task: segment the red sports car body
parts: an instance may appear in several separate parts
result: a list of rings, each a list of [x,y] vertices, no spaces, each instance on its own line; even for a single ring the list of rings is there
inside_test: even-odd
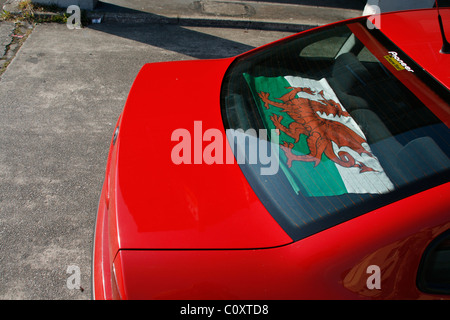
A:
[[[93,290],[95,299],[438,299],[450,297],[450,185],[448,180],[450,164],[449,123],[450,54],[440,53],[442,42],[436,9],[389,13],[381,16],[377,27],[360,18],[312,29],[233,58],[148,64],[143,67],[133,85],[112,139],[98,211],[93,259]],[[260,169],[270,167],[268,161],[254,165],[236,158],[239,148],[234,145],[237,131],[252,137],[249,128],[275,130],[267,141],[277,141],[277,171],[264,175]],[[450,31],[450,9],[440,9],[444,27]],[[335,180],[333,173],[340,173],[339,181]],[[353,121],[362,130],[352,128]]]

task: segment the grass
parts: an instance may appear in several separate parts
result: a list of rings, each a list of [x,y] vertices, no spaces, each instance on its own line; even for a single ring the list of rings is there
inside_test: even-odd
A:
[[[13,32],[14,36],[11,41],[6,47],[4,56],[0,58],[0,62],[2,62],[0,69],[0,77],[4,73],[14,57],[18,50],[29,35],[33,31],[22,24],[24,22],[15,22],[15,28]]]

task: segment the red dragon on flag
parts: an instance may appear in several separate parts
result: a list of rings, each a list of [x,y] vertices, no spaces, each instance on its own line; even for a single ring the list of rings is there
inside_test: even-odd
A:
[[[348,147],[361,155],[366,154],[372,157],[374,156],[361,145],[367,141],[342,123],[321,117],[318,113],[341,117],[350,117],[349,113],[343,110],[338,103],[331,99],[326,99],[322,90],[318,93],[322,99],[318,101],[297,96],[300,91],[314,96],[316,92],[306,87],[285,87],[291,91],[278,98],[281,102],[273,101],[269,99],[269,93],[259,91],[258,95],[264,103],[265,108],[269,110],[269,105],[279,108],[294,120],[287,127],[280,122],[284,116],[273,114],[270,118],[276,128],[298,142],[302,134],[307,136],[307,143],[310,153],[306,155],[296,155],[292,153],[293,143],[289,143],[285,141],[280,146],[283,150],[288,160],[287,165],[291,167],[293,161],[313,162],[316,167],[321,161],[322,155],[325,154],[330,160],[343,167],[359,167],[361,173],[375,170],[361,162],[357,162],[352,155],[345,151],[340,151],[336,154],[333,148],[333,141],[339,148]]]

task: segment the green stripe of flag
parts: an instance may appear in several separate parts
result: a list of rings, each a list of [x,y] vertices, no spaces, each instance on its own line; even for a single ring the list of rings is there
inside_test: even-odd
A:
[[[287,161],[286,155],[280,149],[280,167],[286,176],[295,192],[299,192],[311,196],[320,196],[342,194],[347,192],[344,184],[334,163],[323,154],[320,164],[316,167],[310,162],[293,161],[291,169],[286,165]],[[294,120],[279,108],[271,107],[267,110],[258,95],[258,92],[266,92],[270,93],[271,100],[275,101],[280,97],[292,90],[286,88],[292,85],[283,77],[276,77],[272,78],[264,77],[252,77],[245,73],[245,77],[250,87],[255,100],[257,102],[258,110],[267,130],[276,129],[269,117],[274,114],[283,116],[282,124],[288,126]],[[298,143],[294,144],[293,153],[297,155],[305,155],[309,154],[309,149],[306,142],[307,136],[302,134]],[[294,139],[281,131],[279,139],[280,144],[284,141],[294,143]]]

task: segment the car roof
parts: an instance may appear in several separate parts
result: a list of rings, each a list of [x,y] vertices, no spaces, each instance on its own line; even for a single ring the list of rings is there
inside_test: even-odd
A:
[[[385,14],[379,17],[379,27],[382,32],[403,51],[429,73],[448,88],[450,88],[450,54],[443,54],[439,52],[443,44],[438,19],[438,11],[435,9],[425,9],[423,10],[400,11]],[[441,8],[440,13],[446,33],[446,37],[450,39],[450,8]]]

